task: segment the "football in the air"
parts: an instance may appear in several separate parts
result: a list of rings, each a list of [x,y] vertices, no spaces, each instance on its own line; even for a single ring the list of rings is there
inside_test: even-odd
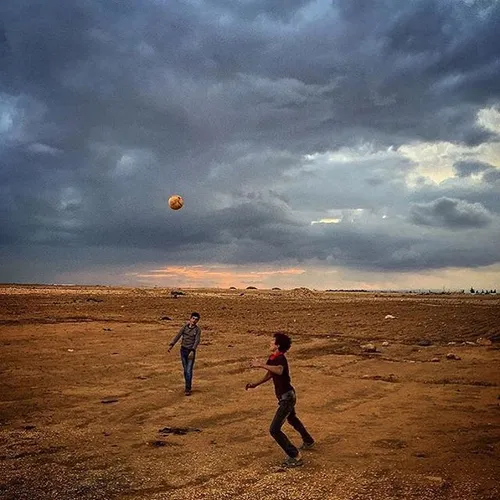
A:
[[[170,208],[174,210],[178,210],[182,207],[184,203],[183,198],[179,195],[173,195],[169,198],[168,203]]]

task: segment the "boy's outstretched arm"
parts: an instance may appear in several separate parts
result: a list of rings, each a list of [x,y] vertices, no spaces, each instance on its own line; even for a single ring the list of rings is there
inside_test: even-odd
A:
[[[245,387],[246,390],[255,388],[260,385],[266,382],[272,378],[272,376],[270,372],[268,371],[261,380],[255,383],[247,383]]]
[[[271,365],[265,364],[261,362],[258,360],[253,360],[250,364],[251,367],[256,368],[262,368],[273,374],[278,375],[282,375],[283,373],[283,365]]]
[[[167,352],[170,352],[171,350],[180,338],[182,335],[182,334],[184,327],[182,327],[177,334],[172,340],[169,345]]]

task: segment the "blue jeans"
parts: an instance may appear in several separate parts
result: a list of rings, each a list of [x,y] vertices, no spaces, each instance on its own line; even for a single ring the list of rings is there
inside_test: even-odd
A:
[[[181,346],[180,352],[184,375],[185,383],[185,391],[191,391],[192,386],[193,370],[195,358],[195,351]],[[193,353],[192,359],[188,359],[189,353]]]
[[[281,429],[285,421],[286,420],[301,436],[304,443],[309,444],[314,442],[313,439],[297,416],[295,411],[296,397],[295,391],[292,390],[285,393],[280,397],[277,410],[270,427],[270,434],[276,441],[288,456],[295,458],[299,453],[298,449],[293,445]]]

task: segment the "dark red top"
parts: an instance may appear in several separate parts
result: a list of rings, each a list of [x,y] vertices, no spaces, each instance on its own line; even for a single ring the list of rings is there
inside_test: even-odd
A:
[[[276,397],[279,399],[285,393],[289,391],[294,390],[291,382],[288,364],[287,360],[284,353],[277,353],[279,354],[270,356],[266,363],[267,365],[276,366],[283,366],[283,371],[282,375],[271,373],[274,385]]]

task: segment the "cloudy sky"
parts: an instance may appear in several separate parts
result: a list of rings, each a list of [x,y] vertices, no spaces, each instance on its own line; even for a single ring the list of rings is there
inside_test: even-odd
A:
[[[0,282],[111,284],[139,286],[230,286],[393,289],[500,288],[500,0],[43,0],[1,0],[0,11]],[[178,212],[168,209],[167,199],[173,192],[183,195],[186,205]]]

